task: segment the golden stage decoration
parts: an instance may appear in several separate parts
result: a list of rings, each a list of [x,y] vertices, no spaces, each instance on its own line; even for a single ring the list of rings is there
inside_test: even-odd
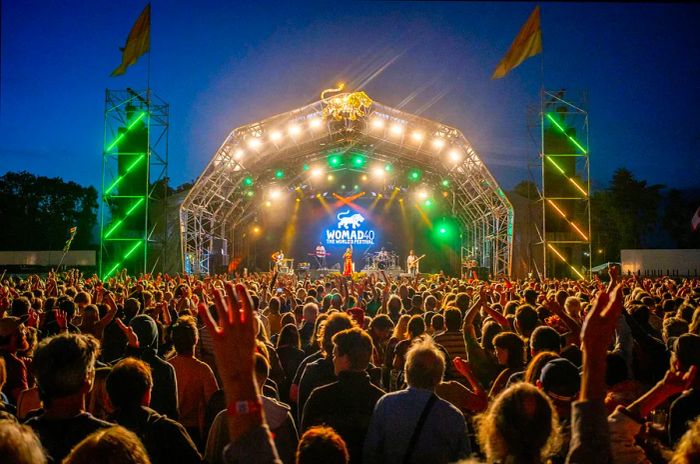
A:
[[[345,119],[354,121],[361,117],[366,116],[367,111],[373,102],[371,98],[367,96],[365,92],[355,92],[326,98],[325,95],[332,92],[341,92],[344,88],[344,84],[340,83],[337,88],[329,89],[324,90],[321,94],[321,99],[324,105],[323,114],[324,119],[332,119],[338,121]]]

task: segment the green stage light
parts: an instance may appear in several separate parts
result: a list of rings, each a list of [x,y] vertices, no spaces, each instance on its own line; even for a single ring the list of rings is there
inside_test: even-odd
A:
[[[445,179],[443,181],[442,179],[441,185],[446,188],[450,186],[450,184],[449,180]]]
[[[249,190],[245,193],[248,197],[252,197],[254,194],[254,192],[250,190]]]
[[[421,171],[417,169],[414,169],[410,171],[408,176],[410,181],[416,181],[420,180],[421,176]]]
[[[253,181],[252,177],[249,176],[244,178],[243,183],[246,186],[251,186],[253,185]]]
[[[307,171],[311,168],[310,167],[308,164],[304,164],[303,166],[303,170],[306,171]]]
[[[359,190],[359,185],[354,185],[354,190]]]
[[[391,172],[393,168],[391,164],[387,163],[384,168],[385,171],[387,172]]]
[[[353,157],[353,165],[356,167],[361,167],[365,164],[366,160],[364,156],[359,154],[358,154]]]
[[[121,261],[114,265],[108,272],[104,275],[103,280],[105,280],[116,270],[121,266],[123,262],[127,259],[141,246],[142,242],[140,239],[123,257]]]
[[[452,240],[455,236],[457,228],[453,221],[446,219],[442,219],[435,223],[433,231],[433,236],[435,240],[440,241],[445,241]]]
[[[108,147],[106,151],[112,150],[125,136],[138,122],[146,116],[147,112],[142,112],[138,114],[126,128],[126,130],[119,135]]]
[[[284,171],[280,169],[275,172],[275,176],[277,179],[281,179],[284,178]]]
[[[329,165],[332,167],[337,167],[341,165],[342,163],[342,157],[336,154],[334,155],[329,156],[328,161]]]
[[[424,205],[427,207],[431,207],[433,203],[432,200],[428,199],[426,201],[425,199]]]

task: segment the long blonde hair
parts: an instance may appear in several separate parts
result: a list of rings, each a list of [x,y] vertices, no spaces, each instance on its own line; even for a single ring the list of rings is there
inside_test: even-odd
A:
[[[406,314],[402,314],[399,318],[393,332],[392,337],[400,340],[404,340],[408,338],[408,333],[407,329],[408,327],[408,323],[411,317]]]

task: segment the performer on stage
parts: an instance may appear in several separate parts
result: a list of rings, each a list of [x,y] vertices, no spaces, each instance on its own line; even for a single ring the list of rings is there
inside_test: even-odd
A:
[[[315,255],[319,269],[325,269],[326,267],[326,250],[322,243],[319,242],[315,249]]]
[[[282,265],[284,261],[284,254],[282,250],[280,248],[280,250],[272,254],[272,259],[274,262],[274,270],[278,272],[281,270]]]
[[[407,258],[407,270],[414,278],[418,272],[418,267],[419,263],[418,262],[424,255],[419,258],[415,255],[414,250],[410,250],[409,254]]]
[[[343,256],[343,276],[351,276],[353,271],[352,252],[352,246],[350,246],[346,251]]]

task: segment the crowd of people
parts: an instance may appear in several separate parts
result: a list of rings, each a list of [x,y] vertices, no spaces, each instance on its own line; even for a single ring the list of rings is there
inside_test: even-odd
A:
[[[107,280],[84,276],[77,270],[24,277],[3,276],[0,291],[0,461],[16,463],[299,463],[620,463],[700,463],[700,280],[620,276],[614,266],[603,280],[467,280],[438,275],[392,278],[385,274],[326,277],[317,281],[272,273],[202,277],[157,275],[128,276],[125,271]]]

